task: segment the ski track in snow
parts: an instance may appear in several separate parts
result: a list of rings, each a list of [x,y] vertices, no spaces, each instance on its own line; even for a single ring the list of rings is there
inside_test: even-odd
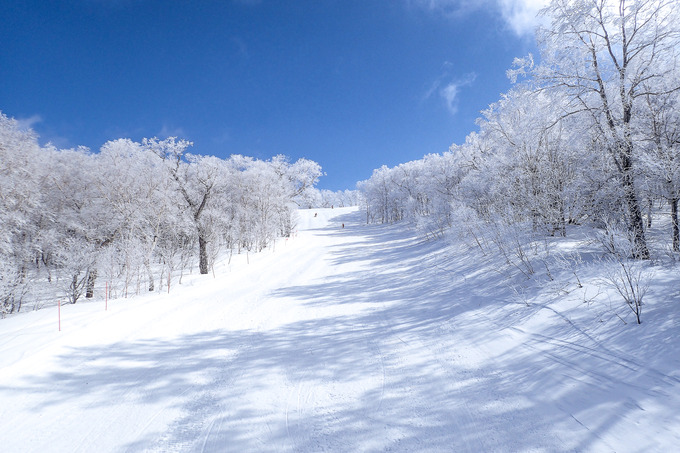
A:
[[[471,259],[440,257],[438,242],[423,242],[399,226],[366,226],[359,210],[347,208],[300,212],[300,233],[262,253],[234,258],[216,269],[216,276],[189,276],[170,293],[110,301],[107,313],[93,302],[62,307],[62,332],[57,332],[55,311],[46,309],[0,320],[0,419],[5,427],[0,452],[114,451],[145,452],[494,451],[670,451],[680,443],[680,377],[618,349],[607,347],[548,305],[529,308],[509,303],[508,289],[494,281],[494,273],[478,274]]]

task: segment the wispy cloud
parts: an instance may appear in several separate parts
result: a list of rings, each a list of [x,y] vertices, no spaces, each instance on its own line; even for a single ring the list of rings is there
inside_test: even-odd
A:
[[[409,6],[427,10],[434,13],[441,14],[452,17],[456,17],[463,16],[471,11],[485,7],[494,2],[494,0],[406,0]]]
[[[455,80],[450,82],[440,89],[439,94],[444,99],[447,108],[452,115],[458,112],[458,98],[461,88],[472,84],[476,78],[476,74],[472,73],[466,75],[461,79]]]
[[[156,135],[158,137],[162,139],[170,137],[175,137],[186,138],[187,136],[185,130],[181,127],[171,127],[165,124],[164,124],[161,129]]]
[[[45,142],[44,146],[52,146],[58,149],[70,149],[75,148],[78,146],[72,142],[69,138],[63,136],[57,135],[50,135],[43,138],[45,139],[40,142]]]
[[[462,88],[470,85],[476,80],[476,73],[471,73],[465,74],[461,77],[456,77],[452,75],[453,69],[453,65],[446,61],[443,67],[442,74],[433,82],[423,96],[423,100],[427,100],[435,97],[443,101],[448,111],[453,115],[457,113],[459,102],[459,95]]]
[[[36,135],[41,146],[53,146],[59,149],[65,149],[74,148],[76,145],[67,137],[55,132],[54,125],[50,125],[49,122],[45,122],[42,116],[38,114],[35,114],[28,117],[22,118],[15,118],[18,128],[23,131],[33,131]],[[40,125],[40,134],[35,129],[36,125]]]
[[[33,129],[34,125],[39,123],[43,121],[42,117],[38,113],[27,118],[17,118],[16,121],[18,126],[21,130],[26,131],[30,129]]]
[[[537,26],[540,25],[541,19],[538,15],[539,11],[548,4],[549,0],[496,0],[500,9],[503,18],[510,28],[516,35],[521,36],[533,35]]]
[[[441,14],[455,18],[460,18],[473,11],[492,8],[501,16],[510,30],[518,36],[532,36],[536,28],[540,23],[538,15],[539,10],[548,4],[550,0],[405,0],[409,5],[418,7],[437,14]]]

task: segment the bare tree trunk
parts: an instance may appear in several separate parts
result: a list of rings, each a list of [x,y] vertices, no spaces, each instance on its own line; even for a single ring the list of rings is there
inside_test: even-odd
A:
[[[678,201],[679,201],[677,197],[673,197],[670,201],[671,207],[672,231],[672,243],[673,251],[680,252],[680,231],[678,223]]]
[[[202,233],[199,232],[198,243],[199,241],[199,270],[200,274],[208,274],[209,270],[208,265],[207,242],[204,237]]]
[[[95,269],[90,272],[89,273],[87,279],[86,294],[86,298],[93,298],[94,294],[94,288],[97,276],[97,270]]]
[[[147,272],[149,284],[148,288],[149,292],[153,292],[155,288],[154,285],[154,277],[151,270],[150,264],[148,258],[144,263]]]
[[[69,289],[70,303],[75,304],[77,301],[80,295],[79,286],[78,274],[73,274],[72,279]]]
[[[633,240],[633,257],[637,259],[649,259],[650,255],[646,241],[643,218],[634,185],[632,166],[628,156],[622,156],[622,160],[623,184],[629,217],[628,228]]]

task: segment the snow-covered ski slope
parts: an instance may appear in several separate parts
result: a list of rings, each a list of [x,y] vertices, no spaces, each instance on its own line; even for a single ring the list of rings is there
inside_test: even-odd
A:
[[[208,452],[519,451],[678,451],[680,444],[680,383],[676,309],[649,313],[643,326],[608,323],[601,332],[579,328],[578,313],[588,313],[582,302],[536,305],[513,302],[494,269],[482,269],[472,257],[443,250],[443,241],[423,242],[400,226],[365,225],[360,210],[346,209],[301,211],[298,234],[259,254],[239,255],[217,267],[214,276],[191,276],[169,293],[109,301],[107,312],[101,300],[62,307],[62,332],[58,331],[56,306],[0,320],[0,451],[11,452],[204,451]]]

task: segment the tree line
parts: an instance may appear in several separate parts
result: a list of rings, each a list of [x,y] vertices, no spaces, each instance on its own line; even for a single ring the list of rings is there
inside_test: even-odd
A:
[[[586,244],[599,244],[602,255],[596,258],[602,283],[617,292],[640,324],[644,299],[655,271],[646,263],[653,257],[648,238],[653,219],[661,220],[665,239],[655,243],[656,258],[669,257],[672,263],[680,260],[680,230],[677,217],[680,197],[680,10],[677,0],[554,0],[541,12],[548,24],[536,31],[540,57],[537,62],[532,55],[516,59],[508,74],[514,86],[481,114],[477,127],[461,145],[452,145],[449,151],[389,168],[377,168],[369,179],[358,184],[364,195],[367,222],[393,222],[407,220],[427,237],[440,237],[447,231],[455,231],[486,256],[505,261],[507,282],[517,282],[512,275],[525,276],[524,283],[508,283],[521,300],[529,281],[553,282],[555,272],[564,271],[574,278],[574,288],[586,293],[579,274],[588,270],[580,251],[563,252],[553,247],[551,237],[567,235],[570,230],[586,232]]]
[[[21,129],[16,121],[0,113],[0,277],[0,311],[4,314],[20,310],[25,295],[47,283],[74,304],[81,296],[92,297],[96,281],[105,281],[119,295],[163,288],[169,290],[175,279],[196,268],[202,274],[208,274],[218,256],[228,251],[259,251],[271,245],[276,238],[290,236],[295,230],[297,207],[320,197],[315,185],[322,173],[319,164],[305,158],[292,162],[280,155],[266,161],[235,154],[226,159],[189,153],[192,142],[171,137],[163,140],[152,138],[137,142],[127,139],[109,141],[95,154],[86,148],[58,149],[52,145],[40,146],[34,132]]]
[[[452,146],[449,151],[389,168],[376,169],[371,178],[358,184],[365,197],[367,222],[393,222],[408,219],[428,235],[438,235],[462,218],[472,218],[484,225],[513,225],[531,233],[565,236],[569,224],[588,224],[599,228],[612,227],[630,238],[630,257],[640,259],[650,258],[646,229],[651,225],[652,206],[667,205],[670,226],[667,237],[673,251],[680,252],[680,231],[678,227],[678,201],[680,197],[680,58],[680,9],[676,0],[554,0],[541,12],[548,24],[537,31],[540,62],[531,55],[517,59],[508,73],[515,85],[478,118],[479,129],[468,136],[464,144]]]

